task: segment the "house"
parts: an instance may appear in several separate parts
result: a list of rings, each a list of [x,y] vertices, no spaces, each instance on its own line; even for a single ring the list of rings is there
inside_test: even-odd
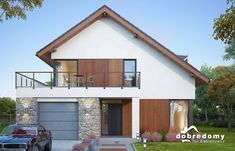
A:
[[[169,129],[179,131],[192,124],[192,102],[195,98],[195,90],[196,86],[207,83],[208,79],[201,73],[187,62],[187,56],[178,56],[123,18],[107,6],[103,6],[81,22],[70,29],[62,35],[37,52],[37,56],[50,66],[54,70],[47,72],[38,71],[24,72],[16,72],[15,76],[17,112],[17,123],[35,124],[39,123],[43,125],[52,132],[54,139],[81,139],[87,134],[92,132],[100,136],[114,136],[112,135],[131,137],[135,138],[138,133],[146,131],[168,131]]]

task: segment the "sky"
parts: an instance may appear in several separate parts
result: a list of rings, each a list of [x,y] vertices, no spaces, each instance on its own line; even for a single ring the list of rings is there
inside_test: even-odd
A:
[[[224,12],[227,6],[225,0],[216,1],[214,0],[173,0],[169,1],[163,0],[55,0],[44,0],[43,7],[27,13],[27,20],[10,19],[0,24],[0,97],[8,96],[15,99],[15,82],[14,75],[16,71],[51,71],[52,69],[44,62],[35,56],[36,52],[79,22],[88,16],[102,6],[107,5],[123,17],[165,46],[175,53],[189,56],[189,63],[198,69],[205,64],[214,67],[220,65],[228,65],[232,62],[223,61],[222,57],[224,53],[225,46],[221,41],[213,40],[213,25],[214,19]]]

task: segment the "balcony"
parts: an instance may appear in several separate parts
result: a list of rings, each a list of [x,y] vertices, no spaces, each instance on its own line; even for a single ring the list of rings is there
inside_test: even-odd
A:
[[[131,87],[135,87],[140,89],[140,79],[141,73],[139,72],[97,72],[93,73],[85,72],[87,73],[79,72],[16,72],[15,75],[15,88],[33,88],[31,89],[40,88],[48,88],[52,89],[55,87],[69,88],[68,89],[75,87],[83,87],[87,89],[90,87],[100,87],[106,89],[104,88],[111,87],[118,87],[122,88]]]

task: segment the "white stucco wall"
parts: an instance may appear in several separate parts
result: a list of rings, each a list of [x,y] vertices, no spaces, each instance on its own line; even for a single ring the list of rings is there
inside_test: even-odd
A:
[[[137,133],[140,133],[140,98],[138,98],[134,97],[133,99],[132,97],[132,138],[136,138]]]
[[[108,88],[104,89],[100,88],[91,88],[87,89],[81,88],[73,88],[69,90],[65,88],[57,88],[50,90],[46,88],[37,88],[34,90],[30,89],[28,90],[21,88],[17,89],[17,97],[27,95],[37,97],[81,97],[85,96],[90,97],[97,96],[108,97],[112,96],[119,97],[139,97],[143,99],[195,99],[195,79],[190,76],[190,74],[144,42],[136,38],[127,30],[109,18],[103,18],[95,22],[71,39],[62,45],[51,55],[52,59],[95,59],[99,58],[108,59],[108,58],[112,59],[116,58],[121,59],[137,59],[137,71],[141,72],[141,89],[135,88],[126,88],[122,89],[118,88]]]

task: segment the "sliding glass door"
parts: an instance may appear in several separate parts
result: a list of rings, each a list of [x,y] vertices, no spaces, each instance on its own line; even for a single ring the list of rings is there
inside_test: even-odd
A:
[[[121,86],[128,87],[137,87],[137,82],[136,63],[136,59],[77,59],[70,60],[68,59],[66,60],[55,60],[55,65],[54,70],[55,72],[53,80],[54,85],[59,86],[63,86],[68,87],[66,86],[77,87],[86,87],[84,86],[93,87],[123,87]]]
[[[77,63],[78,65],[77,60],[58,60],[56,61],[55,70],[55,80],[56,86],[68,86],[69,82],[70,84],[70,86],[77,86],[77,70],[78,68]]]

